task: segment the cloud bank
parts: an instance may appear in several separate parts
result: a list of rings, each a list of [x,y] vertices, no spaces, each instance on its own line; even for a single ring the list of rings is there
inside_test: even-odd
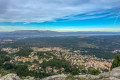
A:
[[[32,22],[41,22],[52,21],[56,21],[57,19],[74,20],[90,19],[94,18],[98,18],[107,16],[112,15],[114,14],[119,15],[120,10],[120,0],[0,0],[0,22],[23,22],[27,23]]]

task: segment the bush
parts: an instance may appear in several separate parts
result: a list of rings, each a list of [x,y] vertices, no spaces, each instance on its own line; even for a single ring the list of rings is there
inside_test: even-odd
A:
[[[90,68],[88,69],[88,73],[89,73],[93,75],[97,75],[101,73],[100,72],[98,69]]]
[[[78,75],[80,73],[77,71],[72,71],[71,74],[74,75]]]

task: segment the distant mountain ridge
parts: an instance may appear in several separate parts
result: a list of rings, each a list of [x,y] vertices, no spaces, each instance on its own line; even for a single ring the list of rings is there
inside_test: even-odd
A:
[[[19,34],[19,35],[23,34],[27,35],[25,34],[42,34],[45,33],[43,34],[50,33],[48,34],[57,33],[59,32],[51,31],[45,31],[33,30],[18,30],[16,31],[10,32],[10,34]]]
[[[52,31],[46,30],[47,31],[37,30],[15,30],[17,31],[12,31],[17,33],[22,32],[26,33],[29,32],[27,33],[33,32],[31,33],[43,32],[54,32],[56,31]]]
[[[88,36],[103,35],[120,35],[120,32],[95,32],[85,31],[71,32],[60,32],[52,31],[46,30],[48,31],[34,30],[15,30],[17,31],[7,32],[0,32],[0,37],[52,37],[67,36]]]

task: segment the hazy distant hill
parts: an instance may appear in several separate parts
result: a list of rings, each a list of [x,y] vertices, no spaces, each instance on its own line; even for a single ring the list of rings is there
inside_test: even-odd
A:
[[[25,34],[45,34],[43,33],[47,34],[46,33],[50,34],[54,33],[58,33],[59,32],[51,31],[45,31],[33,30],[19,30],[15,31],[9,33],[11,34],[21,34],[19,35],[23,34],[27,35]]]
[[[61,36],[87,36],[102,35],[120,35],[120,32],[60,32],[50,31],[46,31],[32,30],[16,30],[18,31],[8,32],[0,32],[0,37],[54,37],[58,36],[56,37]]]

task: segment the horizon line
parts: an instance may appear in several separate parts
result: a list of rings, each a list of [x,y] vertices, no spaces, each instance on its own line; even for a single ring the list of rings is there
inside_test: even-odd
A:
[[[63,31],[51,30],[14,30],[10,31],[0,31],[1,32],[8,32],[21,31],[47,31],[60,32],[120,32],[120,31],[88,31],[90,30],[86,31],[79,30],[77,31]]]

